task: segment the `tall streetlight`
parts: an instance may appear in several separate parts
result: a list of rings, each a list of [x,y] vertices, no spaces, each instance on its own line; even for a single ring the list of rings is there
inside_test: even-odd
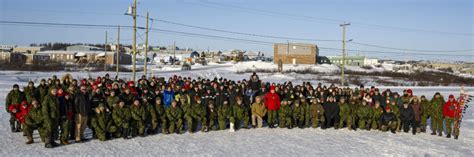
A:
[[[133,38],[132,53],[133,57],[132,58],[132,77],[132,81],[135,81],[136,77],[136,53],[137,55],[136,48],[136,34],[137,30],[136,23],[137,4],[137,0],[134,0],[134,1],[133,5],[129,7],[127,13],[124,14],[126,15],[130,15],[132,16],[134,21],[133,32]]]
[[[341,27],[343,28],[343,32],[342,47],[342,59],[341,76],[341,86],[345,86],[344,72],[345,66],[345,56],[346,52],[345,51],[346,41],[345,37],[346,31],[345,33],[346,26],[348,26],[351,24],[349,23],[342,23],[344,24],[340,24],[340,28]]]

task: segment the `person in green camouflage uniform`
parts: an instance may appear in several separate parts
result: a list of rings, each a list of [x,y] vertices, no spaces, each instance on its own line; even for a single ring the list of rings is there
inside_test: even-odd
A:
[[[372,108],[369,106],[368,106],[366,101],[362,101],[362,106],[360,106],[357,112],[359,128],[362,129],[370,129],[370,122],[372,119]]]
[[[300,101],[301,99],[301,105],[304,109],[304,117],[305,121],[304,122],[303,127],[306,128],[310,126],[310,105],[312,105],[308,102],[307,102],[306,98],[302,95]]]
[[[46,83],[46,80],[42,79],[40,83],[40,84],[37,89],[39,94],[39,101],[42,102],[43,98],[49,93],[48,91],[49,87]]]
[[[392,98],[389,103],[387,103],[391,110],[391,112],[393,112],[396,116],[397,121],[396,122],[396,131],[398,132],[402,131],[400,130],[401,126],[400,111],[398,104],[397,106],[397,102],[396,99]]]
[[[243,102],[241,97],[236,97],[236,104],[233,106],[232,113],[233,114],[230,120],[232,124],[233,123],[234,123],[234,127],[237,131],[241,126],[243,122],[243,128],[249,128],[249,113],[248,108],[244,106]]]
[[[24,98],[23,94],[19,89],[19,87],[16,83],[14,86],[13,84],[13,89],[7,94],[5,106],[6,106],[5,112],[6,110],[9,114],[10,112],[10,118],[9,120],[12,133],[13,132],[20,132],[20,122],[16,119],[15,114],[10,111],[9,109],[11,105],[20,105]]]
[[[112,90],[111,89],[110,94],[107,98],[106,100],[107,104],[107,107],[112,110],[114,107],[115,106],[117,105],[120,99],[117,95],[116,97],[116,94],[114,90]]]
[[[349,100],[350,115],[349,115],[352,121],[350,125],[349,129],[356,129],[356,124],[355,124],[357,120],[357,115],[358,107],[360,107],[360,101],[359,101],[357,96],[352,96]]]
[[[168,119],[170,123],[169,132],[171,133],[175,133],[176,130],[179,134],[184,133],[183,131],[182,133],[183,127],[183,120],[182,122],[183,111],[177,106],[177,102],[174,100],[172,100],[171,107],[170,107],[166,110],[166,114]]]
[[[436,132],[438,132],[438,136],[442,136],[443,128],[443,108],[445,103],[446,103],[443,97],[440,93],[436,93],[433,97],[430,102],[430,104],[428,107],[428,114],[431,120],[431,126],[432,134],[430,135],[436,135]]]
[[[155,109],[155,106],[152,102],[151,104],[147,98],[143,98],[143,104],[145,108],[146,115],[146,119],[147,133],[148,135],[152,135],[157,133],[157,126],[158,119],[159,119]]]
[[[312,125],[311,123],[312,128],[317,128],[319,124],[320,121],[323,125],[325,120],[324,115],[324,110],[323,106],[319,103],[317,98],[313,98],[311,102],[310,111],[311,121]]]
[[[160,97],[157,97],[155,100],[155,109],[157,117],[152,124],[153,127],[152,128],[158,129],[159,125],[161,125],[162,133],[163,134],[168,134],[168,121],[166,113],[166,110],[163,105]]]
[[[371,128],[375,130],[381,129],[380,128],[380,119],[381,115],[385,112],[384,111],[380,106],[380,102],[376,100],[374,108],[373,106],[372,109],[372,114],[373,112],[372,117]]]
[[[50,148],[54,147],[51,141],[53,141],[50,136],[51,134],[51,122],[47,114],[44,113],[42,109],[40,104],[36,101],[32,101],[32,106],[28,114],[25,118],[27,136],[28,142],[27,140],[26,144],[30,144],[34,143],[33,138],[33,131],[37,129],[40,135],[41,140],[45,143],[45,147]]]
[[[211,99],[211,101],[209,101],[208,110],[207,114],[208,112],[209,126],[209,130],[218,130],[217,122],[218,120],[218,114],[217,110],[214,105],[214,103]]]
[[[281,106],[279,112],[278,110],[279,123],[279,127],[281,128],[285,128],[286,126],[289,130],[290,129],[293,127],[292,124],[292,109],[286,98],[283,98],[281,102]]]
[[[428,112],[429,112],[430,103],[423,94],[420,98],[420,105],[423,107],[421,107],[423,111],[422,111],[420,127],[421,132],[426,132],[427,120],[430,117]]]
[[[53,88],[50,90],[50,94],[49,94],[45,96],[41,106],[43,112],[49,119],[51,123],[51,138],[54,140],[58,139],[59,135],[59,131],[58,128],[60,120],[59,107],[59,101],[57,95],[57,89]]]
[[[183,117],[186,123],[187,129],[187,130],[189,133],[193,133],[194,127],[193,118],[192,113],[193,115],[192,105],[189,103],[187,98],[185,97],[187,96],[181,96],[180,99],[180,106],[183,111],[184,116]]]
[[[130,122],[131,116],[130,110],[127,105],[126,107],[124,101],[120,101],[116,107],[114,109],[112,113],[112,117],[115,124],[121,131],[120,130],[120,134],[124,139],[128,139],[129,137]]]
[[[232,114],[232,109],[227,100],[224,100],[223,105],[220,105],[219,109],[218,110],[218,120],[219,130],[224,130],[226,129],[226,125],[227,121],[229,121]]]
[[[306,109],[302,106],[301,105],[299,100],[296,100],[294,103],[292,115],[293,120],[295,125],[299,127],[299,128],[303,128],[304,124],[304,119],[305,113],[304,109]]]
[[[194,103],[192,107],[192,115],[193,119],[196,119],[198,123],[201,123],[201,131],[206,132],[208,131],[208,127],[207,114],[207,106],[203,104],[202,105],[201,97],[197,96],[195,96],[194,101]]]
[[[346,101],[344,97],[343,96],[340,100],[339,105],[340,110],[339,114],[340,120],[339,119],[339,124],[338,128],[343,128],[344,124],[344,121],[346,124],[348,129],[351,130],[352,123],[351,110],[349,105]]]
[[[29,105],[30,104],[31,104],[33,100],[38,99],[39,97],[37,93],[37,91],[35,87],[33,82],[31,81],[30,80],[27,87],[24,87],[23,93],[25,94],[25,97]]]
[[[144,134],[145,128],[145,123],[147,118],[146,113],[146,108],[142,105],[141,105],[139,100],[134,100],[133,104],[130,108],[131,116],[131,121],[130,125],[131,127],[131,131],[132,137],[139,136],[143,137],[146,135]]]
[[[117,129],[117,128],[114,124],[112,119],[111,118],[110,114],[106,112],[105,105],[101,103],[95,110],[96,114],[95,113],[91,121],[92,129],[94,129],[98,138],[100,141],[104,141],[108,139],[106,138],[110,138],[110,135],[116,133]]]

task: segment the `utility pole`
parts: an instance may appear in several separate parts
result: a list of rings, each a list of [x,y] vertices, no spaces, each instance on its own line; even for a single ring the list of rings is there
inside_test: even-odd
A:
[[[120,49],[121,51],[120,44],[120,26],[118,26],[117,42],[116,53],[116,78],[118,79],[119,74],[119,70],[120,60],[119,62],[120,56]]]
[[[174,41],[173,48],[174,57],[173,58],[173,66],[175,64],[176,56],[176,41]]]
[[[107,57],[107,43],[108,33],[106,30],[105,34],[105,38],[104,51],[104,71],[107,71],[106,59]]]
[[[136,22],[137,4],[137,0],[134,0],[134,3],[132,8],[134,24],[133,29],[133,40],[132,51],[133,55],[132,62],[133,66],[132,67],[132,81],[135,81],[136,77],[136,54],[137,56],[136,47],[136,33],[137,31]]]
[[[148,51],[148,34],[149,30],[148,25],[149,18],[149,14],[147,11],[146,22],[146,32],[145,47],[145,55],[144,70],[144,75],[147,76],[147,69],[148,55],[147,57]]]
[[[344,70],[345,68],[345,56],[346,54],[345,49],[346,41],[345,37],[346,31],[345,33],[346,26],[348,26],[351,24],[349,23],[342,23],[344,24],[340,24],[340,27],[344,28],[343,29],[342,46],[342,59],[341,76],[341,86],[345,86]]]

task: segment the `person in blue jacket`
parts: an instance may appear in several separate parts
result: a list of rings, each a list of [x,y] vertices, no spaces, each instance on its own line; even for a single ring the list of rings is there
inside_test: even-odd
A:
[[[168,108],[171,104],[171,103],[174,98],[174,93],[171,88],[171,86],[168,86],[166,90],[164,91],[163,98],[163,103],[165,108]]]

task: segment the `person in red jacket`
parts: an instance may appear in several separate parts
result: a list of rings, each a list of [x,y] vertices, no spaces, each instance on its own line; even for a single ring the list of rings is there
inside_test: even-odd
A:
[[[26,137],[25,126],[24,125],[26,115],[28,114],[30,107],[30,106],[26,100],[23,100],[20,105],[11,105],[9,108],[10,112],[15,114],[15,118],[20,122],[21,128],[23,129],[23,133]]]
[[[450,95],[448,100],[445,104],[443,108],[443,116],[445,120],[446,130],[447,134],[447,138],[449,138],[451,137],[451,133],[453,134],[455,139],[457,139],[459,135],[458,119],[460,118],[460,113],[462,112],[460,108],[459,104],[456,100],[453,95]],[[454,129],[451,128],[454,126]]]
[[[278,94],[277,94],[275,90],[275,86],[272,85],[270,88],[270,92],[266,93],[264,99],[265,105],[267,106],[268,112],[267,122],[269,127],[272,128],[276,127],[275,124],[279,124],[277,122],[277,113],[280,107],[280,98]]]

